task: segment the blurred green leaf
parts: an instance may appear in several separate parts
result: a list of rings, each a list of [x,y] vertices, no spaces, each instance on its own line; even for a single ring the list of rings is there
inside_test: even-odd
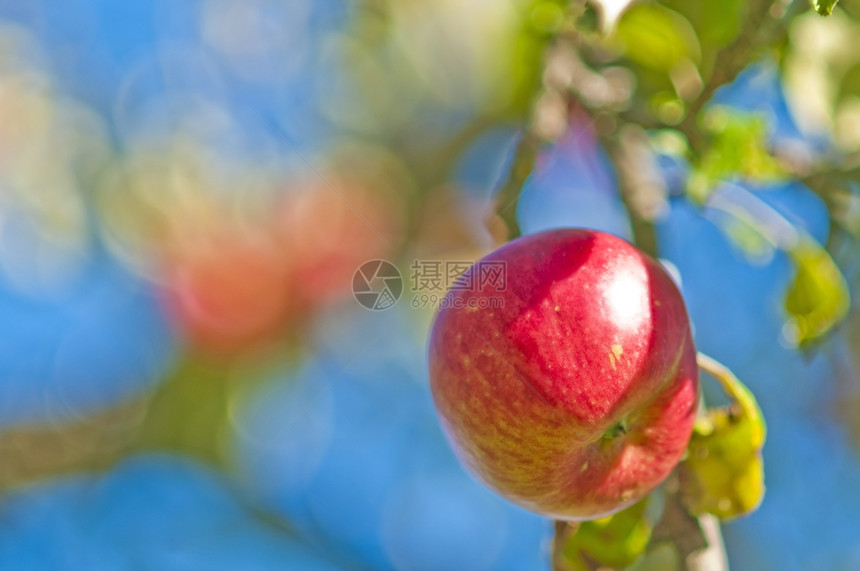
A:
[[[846,71],[841,80],[839,91],[839,101],[843,100],[847,98],[860,96],[860,61]]]
[[[669,542],[663,541],[651,546],[643,559],[635,567],[635,571],[680,571],[680,557],[676,546]]]
[[[795,275],[785,300],[785,307],[791,317],[788,324],[798,345],[803,346],[818,339],[829,331],[845,317],[849,308],[850,296],[848,286],[840,270],[826,249],[809,237],[800,240],[797,246],[788,252],[795,265]]]
[[[649,496],[639,502],[611,516],[581,523],[576,533],[569,538],[562,552],[567,564],[576,571],[592,569],[595,563],[602,567],[622,568],[632,565],[643,555],[648,545],[655,522],[649,507],[655,500]]]
[[[575,27],[578,31],[586,33],[595,33],[599,31],[600,23],[600,17],[594,5],[590,2],[586,4],[585,8],[575,21]]]
[[[743,250],[748,257],[754,259],[767,259],[772,255],[774,248],[772,242],[767,239],[760,229],[746,220],[737,217],[733,217],[724,224],[723,229],[736,245]]]
[[[673,10],[657,4],[639,4],[632,7],[621,17],[616,30],[615,38],[621,43],[626,57],[644,67],[668,73],[682,60],[700,61],[700,48],[695,31],[688,20]]]
[[[765,119],[758,115],[740,112],[723,107],[715,107],[706,114],[704,127],[711,135],[710,144],[696,164],[688,182],[688,194],[691,199],[701,204],[707,199],[719,181],[741,177],[749,181],[767,181],[782,177],[783,169],[777,160],[768,152],[768,125]]]
[[[746,4],[743,0],[700,0],[693,2],[686,0],[666,0],[664,4],[681,14],[691,22],[704,49],[718,48],[726,45],[734,39],[739,33]]]
[[[761,454],[766,434],[764,418],[753,394],[726,368],[705,356],[699,355],[700,366],[715,378],[733,402],[728,406],[710,409],[696,421],[685,460],[679,465],[685,503],[692,514],[712,513],[724,520],[745,515],[756,509],[763,499],[765,489],[763,464]]]
[[[550,36],[554,34],[559,30],[563,23],[565,18],[564,4],[551,0],[539,0],[533,4],[529,17],[529,22],[530,26],[535,33],[546,36]]]
[[[838,0],[811,0],[811,3],[814,9],[820,14],[825,16],[830,15]]]
[[[230,426],[229,415],[229,403],[233,381],[230,369],[223,363],[216,363],[196,355],[186,354],[176,365],[175,369],[152,396],[133,448],[143,450],[167,450],[188,455],[215,465],[222,465],[225,461],[225,438]]]

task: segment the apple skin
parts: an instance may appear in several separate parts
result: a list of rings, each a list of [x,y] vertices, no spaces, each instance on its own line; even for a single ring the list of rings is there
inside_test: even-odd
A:
[[[697,411],[699,388],[696,354],[684,301],[673,280],[657,262],[620,238],[591,230],[559,229],[518,238],[482,259],[506,262],[507,287],[450,291],[436,316],[429,339],[429,373],[434,402],[448,438],[462,463],[475,477],[502,496],[531,511],[556,519],[575,521],[603,517],[627,507],[653,490],[673,469],[686,449]],[[504,307],[491,308],[488,298],[501,297]]]

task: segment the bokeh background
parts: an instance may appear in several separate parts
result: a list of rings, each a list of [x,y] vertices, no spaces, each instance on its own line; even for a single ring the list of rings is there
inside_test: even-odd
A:
[[[579,21],[591,34],[577,58],[542,59],[546,38],[564,25],[563,2],[520,0],[4,0],[0,2],[0,570],[221,569],[548,570],[552,523],[493,496],[462,471],[440,432],[429,395],[424,342],[435,306],[410,281],[413,261],[474,261],[493,247],[492,196],[508,178],[524,125],[530,120],[544,140],[515,210],[524,233],[558,226],[585,226],[634,237],[613,161],[600,142],[624,121],[642,126],[653,154],[651,214],[658,252],[682,283],[700,349],[730,366],[754,391],[767,418],[766,499],[757,513],[722,527],[729,559],[735,569],[860,569],[860,382],[857,377],[860,322],[852,309],[837,323],[859,279],[860,181],[853,170],[860,148],[860,2],[843,1],[828,19],[800,9],[782,36],[714,97],[704,126],[724,147],[691,167],[677,126],[721,49],[741,29],[746,1],[638,2],[613,21],[626,2],[595,2]],[[390,259],[404,274],[404,294],[393,308],[369,312],[352,297],[353,274],[363,261]],[[553,85],[567,81],[578,102],[559,106]],[[805,259],[791,248],[800,238],[819,248]]]

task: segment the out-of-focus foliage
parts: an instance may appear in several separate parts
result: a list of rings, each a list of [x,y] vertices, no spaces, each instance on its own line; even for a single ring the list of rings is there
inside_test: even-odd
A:
[[[745,252],[752,260],[770,257],[775,249],[782,249],[794,264],[794,277],[786,290],[785,307],[787,314],[782,336],[791,346],[806,348],[820,340],[844,319],[849,308],[850,292],[846,281],[831,255],[817,239],[801,227],[796,227],[776,209],[750,192],[737,185],[725,184],[708,200],[709,206],[722,215],[715,218],[724,230]]]
[[[747,116],[722,108],[709,109],[705,118],[703,127],[712,137],[708,150],[699,160],[690,176],[688,194],[692,200],[704,203],[717,184],[727,179],[742,178],[750,182],[766,182],[783,175],[779,162],[769,154],[766,148],[767,123],[759,117]]]
[[[676,12],[657,3],[647,3],[633,6],[626,12],[619,22],[614,36],[619,42],[625,56],[642,68],[667,76],[682,63],[697,64],[701,57],[700,46],[696,34],[688,20]]]
[[[796,269],[795,277],[786,298],[786,309],[792,317],[788,325],[792,331],[792,336],[802,346],[821,337],[845,318],[849,308],[849,296],[847,283],[831,257],[820,245],[810,240],[801,240],[789,253],[794,262]]]

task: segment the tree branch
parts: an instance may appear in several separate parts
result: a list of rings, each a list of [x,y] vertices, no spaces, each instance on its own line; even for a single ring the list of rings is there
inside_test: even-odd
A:
[[[657,167],[655,158],[646,134],[640,127],[633,125],[625,125],[615,137],[603,137],[602,142],[616,169],[620,194],[631,219],[634,241],[638,247],[653,257],[657,257],[658,249],[654,221],[667,207],[667,189]]]
[[[541,67],[541,81],[532,98],[532,107],[521,137],[517,145],[507,178],[496,195],[495,207],[486,224],[491,234],[500,243],[519,237],[521,233],[516,217],[519,196],[525,182],[534,169],[541,142],[553,140],[562,134],[567,122],[568,97],[565,84],[559,82],[552,69],[558,41],[567,44],[578,36],[572,24],[585,8],[585,0],[569,0],[566,20],[568,24],[561,27],[554,38],[548,41],[540,63]]]
[[[539,147],[539,140],[533,132],[525,131],[518,142],[507,179],[498,192],[495,198],[495,207],[487,223],[492,235],[496,237],[498,242],[502,243],[519,237],[521,233],[516,217],[518,203],[521,190],[526,180],[534,169]],[[500,222],[503,226],[503,232],[497,227]]]
[[[774,2],[770,0],[751,0],[742,28],[736,39],[718,54],[711,74],[698,95],[689,103],[686,116],[677,127],[687,138],[694,153],[700,154],[706,142],[702,136],[698,124],[699,116],[703,108],[712,98],[718,88],[733,81],[743,71],[762,49],[769,45],[782,28],[782,24],[791,10],[783,10],[782,15],[777,8],[784,6],[781,2]]]

